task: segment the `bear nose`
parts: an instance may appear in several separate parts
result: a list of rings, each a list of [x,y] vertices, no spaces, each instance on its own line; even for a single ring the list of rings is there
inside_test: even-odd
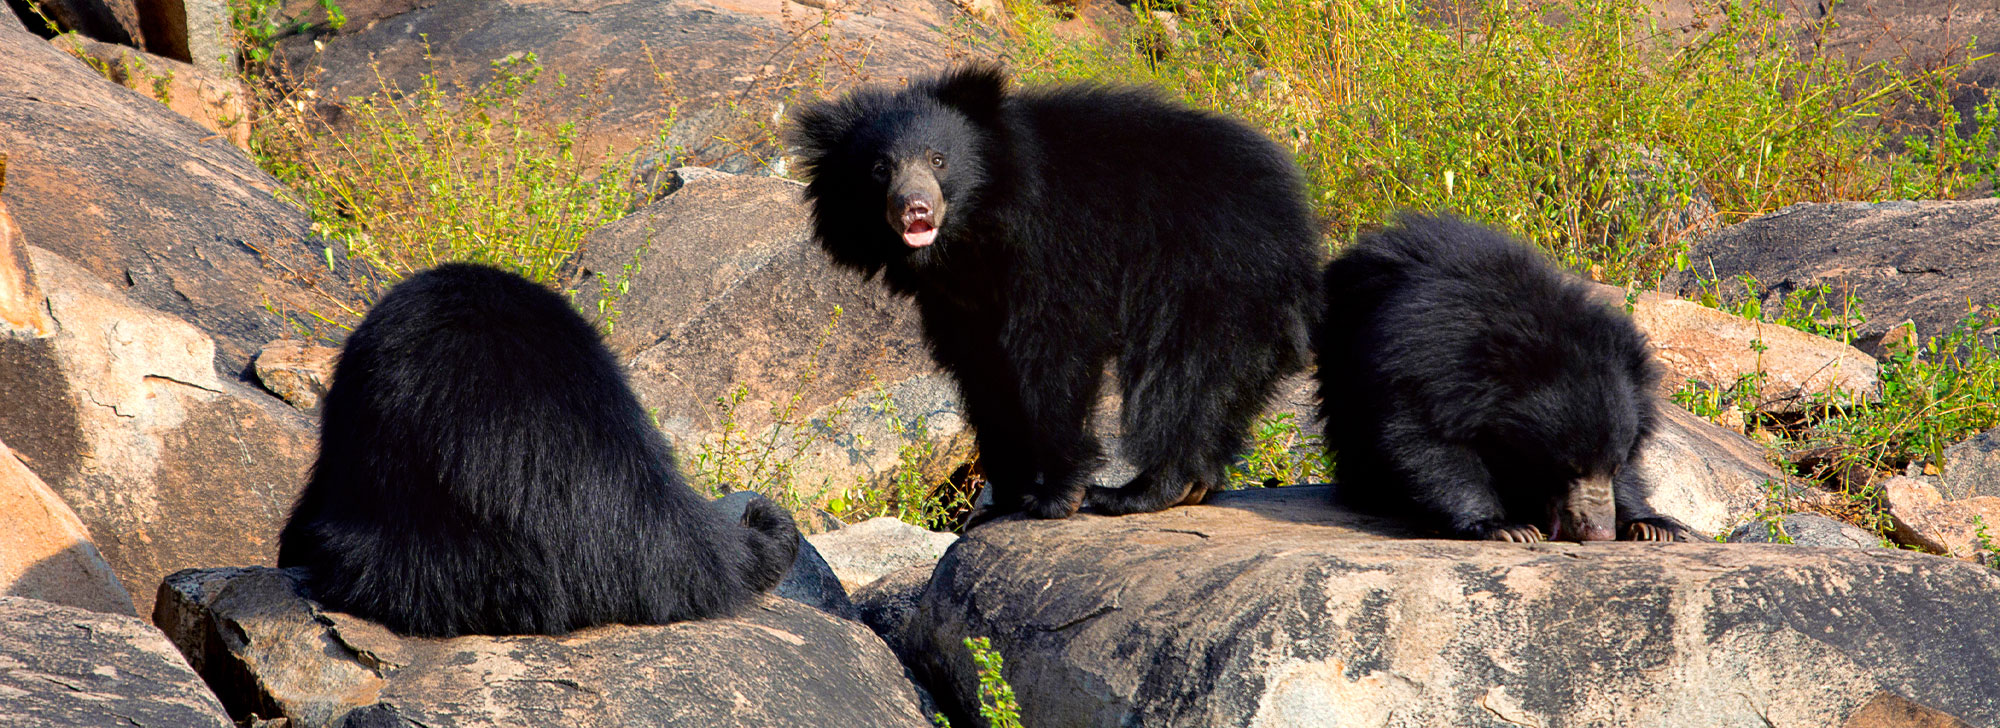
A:
[[[902,217],[906,222],[930,217],[932,210],[928,201],[920,197],[910,196],[904,198]]]

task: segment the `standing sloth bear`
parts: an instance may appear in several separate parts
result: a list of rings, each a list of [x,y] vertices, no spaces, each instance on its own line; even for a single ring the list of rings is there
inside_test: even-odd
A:
[[[604,623],[653,624],[728,614],[777,584],[792,564],[800,539],[789,516],[769,501],[753,501],[738,524],[682,482],[668,445],[628,387],[621,369],[594,331],[558,294],[515,275],[487,267],[453,263],[413,276],[385,295],[348,339],[325,399],[319,460],[280,538],[279,566],[303,568],[306,591],[326,606],[377,621],[402,634],[439,637],[466,634],[557,634]]]
[[[1688,535],[1686,527],[1651,510],[1634,462],[1655,424],[1652,393],[1656,377],[1644,337],[1627,317],[1592,299],[1585,286],[1561,273],[1536,250],[1489,229],[1454,219],[1410,215],[1393,228],[1364,236],[1326,269],[1324,277],[1327,310],[1315,341],[1326,441],[1337,454],[1338,497],[1363,508],[1411,515],[1460,538],[1529,542],[1547,537],[1563,540],[1674,540]]]
[[[1019,510],[1038,518],[1066,518],[1084,502],[1110,515],[1150,511],[1201,500],[1218,486],[1279,377],[1304,368],[1316,306],[1317,231],[1303,200],[1302,178],[1285,152],[1242,123],[1173,103],[1148,90],[1083,84],[1011,91],[998,67],[976,65],[919,81],[904,90],[868,89],[798,110],[787,137],[802,165],[817,238],[839,264],[883,279],[892,292],[914,297],[934,360],[957,379],[995,502],[981,519]],[[1123,390],[1123,451],[1141,472],[1122,488],[1088,487],[1085,482],[1101,454],[1087,423],[1107,363],[1114,360]]]

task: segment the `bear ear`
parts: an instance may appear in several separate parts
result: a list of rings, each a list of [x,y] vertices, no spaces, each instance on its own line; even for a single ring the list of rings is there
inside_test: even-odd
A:
[[[821,101],[811,103],[795,108],[790,114],[790,123],[782,132],[783,142],[798,154],[813,157],[822,156],[838,146],[841,137],[845,135],[853,123],[852,116],[838,101]]]
[[[1000,109],[1006,95],[1008,83],[1005,74],[999,66],[989,63],[976,63],[951,70],[924,84],[923,90],[943,104],[963,114],[982,127],[998,123]]]

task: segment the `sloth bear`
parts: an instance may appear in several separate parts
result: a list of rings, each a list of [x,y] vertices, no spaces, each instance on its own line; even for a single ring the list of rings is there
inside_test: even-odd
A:
[[[904,90],[866,89],[798,109],[787,135],[804,177],[816,237],[838,264],[883,279],[890,291],[915,298],[931,354],[959,385],[995,501],[979,520],[1021,510],[1037,518],[1066,518],[1083,503],[1111,515],[1199,502],[1216,489],[1279,378],[1304,368],[1317,305],[1318,232],[1304,201],[1302,177],[1285,151],[1240,122],[1173,103],[1148,90],[1085,84],[1011,90],[999,68],[982,64],[919,80]],[[1101,453],[1087,423],[1106,365],[1114,359],[1123,392],[1123,449],[1140,473],[1119,489],[1084,486]]]
[[[1456,219],[1410,215],[1391,228],[1363,236],[1324,273],[1326,312],[1315,337],[1326,444],[1336,452],[1337,498],[1367,509],[1411,515],[1460,538],[1525,542],[1542,540],[1673,540],[1690,535],[1686,527],[1646,506],[1647,487],[1633,465],[1654,424],[1653,391],[1656,376],[1644,337],[1629,319],[1592,298],[1584,285],[1560,273],[1540,252],[1495,231]]]
[[[595,331],[556,293],[513,274],[482,266],[450,263],[411,277],[385,295],[349,337],[325,399],[320,449],[313,473],[280,536],[279,567],[302,567],[307,593],[330,608],[371,619],[403,634],[440,637],[464,634],[558,634],[603,623],[654,624],[727,614],[779,583],[792,564],[800,538],[788,514],[769,501],[758,500],[735,523],[680,480],[671,451]]]

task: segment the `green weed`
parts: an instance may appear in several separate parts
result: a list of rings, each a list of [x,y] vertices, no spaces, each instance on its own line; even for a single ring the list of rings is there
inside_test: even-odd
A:
[[[980,716],[986,719],[990,728],[1022,728],[1020,709],[1014,691],[1003,675],[1004,660],[999,652],[991,647],[990,639],[985,637],[969,638],[963,640],[976,665],[979,681]]]
[[[1249,449],[1227,470],[1228,488],[1284,485],[1328,482],[1332,472],[1332,463],[1321,437],[1304,433],[1291,412],[1262,417],[1252,428]]]

